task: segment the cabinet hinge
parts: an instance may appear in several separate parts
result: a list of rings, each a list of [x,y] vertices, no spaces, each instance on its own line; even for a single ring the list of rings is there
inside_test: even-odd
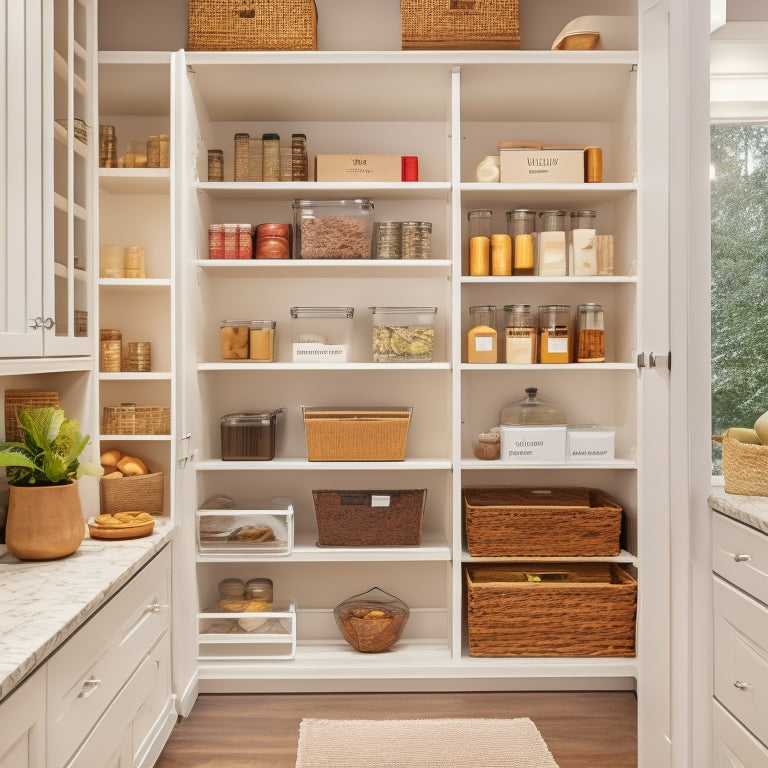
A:
[[[665,367],[666,369],[671,371],[671,352],[669,352],[665,355],[655,355],[652,351],[649,355],[649,367],[654,368],[661,367]]]
[[[645,359],[645,353],[641,352],[637,354],[637,358],[636,363],[638,368],[644,368],[646,364]]]

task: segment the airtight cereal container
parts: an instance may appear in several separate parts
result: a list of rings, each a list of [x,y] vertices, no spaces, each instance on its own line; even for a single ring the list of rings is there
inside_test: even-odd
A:
[[[437,312],[437,307],[371,307],[372,315],[372,354],[374,362],[431,362],[433,355],[435,331],[434,319]]]
[[[290,312],[291,316],[292,362],[325,363],[348,362],[352,340],[354,307],[291,307]]]
[[[371,257],[371,247],[373,227],[373,202],[366,198],[357,199],[320,201],[314,200],[295,200],[293,204],[294,214],[294,259],[366,259]]]

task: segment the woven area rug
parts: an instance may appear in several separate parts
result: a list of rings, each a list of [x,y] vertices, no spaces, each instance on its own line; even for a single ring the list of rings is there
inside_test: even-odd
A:
[[[301,721],[296,768],[558,768],[544,740],[533,722],[527,718],[503,719],[483,718],[451,719],[352,720],[305,719]]]

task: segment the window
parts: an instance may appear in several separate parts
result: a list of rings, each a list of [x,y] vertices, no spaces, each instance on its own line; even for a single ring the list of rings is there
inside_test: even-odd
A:
[[[711,240],[712,435],[722,434],[729,426],[751,427],[756,419],[768,409],[768,119],[762,123],[738,124],[712,124],[711,129]],[[713,446],[713,475],[721,475],[721,454],[719,446]]]

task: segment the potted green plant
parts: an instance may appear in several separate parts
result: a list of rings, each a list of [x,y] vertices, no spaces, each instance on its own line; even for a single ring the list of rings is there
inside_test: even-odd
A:
[[[54,559],[72,554],[83,540],[85,527],[77,481],[83,475],[101,475],[103,471],[100,466],[89,462],[80,462],[80,457],[90,440],[89,435],[81,436],[77,421],[65,417],[63,409],[47,407],[16,412],[21,429],[23,442],[11,441],[0,443],[0,466],[8,468],[9,501],[6,528],[6,545],[11,553],[23,560]]]

